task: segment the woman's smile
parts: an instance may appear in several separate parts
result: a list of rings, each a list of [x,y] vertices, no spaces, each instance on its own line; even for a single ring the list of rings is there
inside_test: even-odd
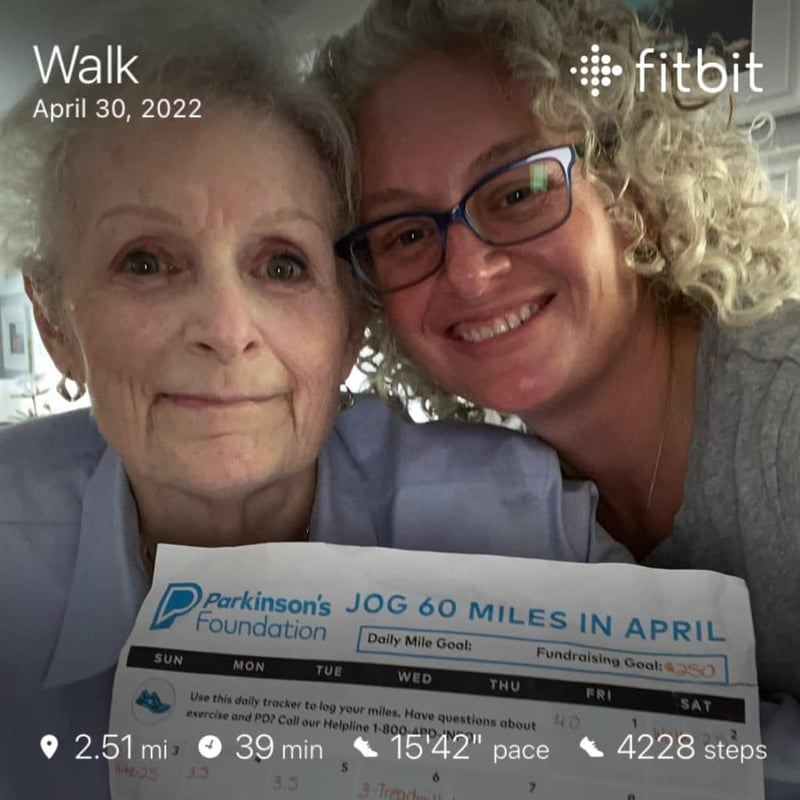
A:
[[[550,294],[524,303],[504,312],[492,312],[480,318],[454,324],[448,330],[452,336],[458,340],[473,344],[481,343],[500,338],[509,338],[508,336],[526,325],[549,304],[555,295]]]
[[[274,399],[277,395],[233,395],[227,396],[191,394],[176,394],[169,393],[157,395],[156,401],[165,401],[177,407],[192,410],[248,410],[256,408]]]

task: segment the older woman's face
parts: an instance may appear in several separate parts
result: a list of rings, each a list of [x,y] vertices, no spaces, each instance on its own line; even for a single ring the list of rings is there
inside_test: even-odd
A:
[[[352,364],[355,341],[346,293],[339,284],[332,249],[331,191],[312,154],[299,135],[278,121],[255,121],[239,112],[210,110],[200,124],[168,123],[94,134],[81,149],[77,173],[77,234],[60,249],[67,330],[60,366],[87,380],[99,429],[120,454],[131,477],[210,496],[238,493],[287,477],[312,464],[336,414],[339,384]]]
[[[637,282],[623,262],[623,243],[605,213],[601,196],[580,174],[580,164],[573,168],[573,206],[567,222],[543,237],[512,246],[486,245],[460,223],[448,227],[446,259],[440,272],[418,285],[384,296],[385,308],[391,326],[414,359],[445,389],[488,407],[518,414],[555,407],[589,389],[593,378],[610,364],[633,326],[639,306]],[[529,88],[482,63],[435,54],[416,59],[390,77],[366,103],[356,122],[362,157],[364,221],[415,209],[448,210],[488,171],[539,150],[571,143],[572,138],[542,131],[529,112]]]

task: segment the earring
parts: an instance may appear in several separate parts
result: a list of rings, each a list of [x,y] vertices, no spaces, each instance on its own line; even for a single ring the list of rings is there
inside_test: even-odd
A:
[[[73,380],[68,372],[67,374],[62,376],[57,385],[56,389],[60,396],[69,402],[74,402],[83,397],[86,391],[86,387],[84,383]],[[72,391],[67,384],[67,381],[74,383],[76,388]]]
[[[351,409],[355,403],[355,398],[352,392],[346,384],[343,384],[340,388],[340,392],[339,411],[342,412]]]

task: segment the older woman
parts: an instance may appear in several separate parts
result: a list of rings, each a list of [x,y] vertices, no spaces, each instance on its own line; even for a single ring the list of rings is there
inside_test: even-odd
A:
[[[695,104],[690,96],[661,91],[661,58],[641,70],[648,85],[640,92],[635,65],[641,51],[658,43],[626,3],[609,0],[376,0],[352,31],[327,43],[316,68],[353,119],[362,158],[363,223],[337,245],[372,291],[380,307],[371,322],[372,378],[380,391],[423,403],[436,415],[480,415],[480,406],[518,417],[559,452],[567,474],[590,477],[600,489],[599,522],[641,560],[654,565],[718,570],[747,578],[752,599],[762,688],[800,696],[800,491],[800,313],[794,302],[800,295],[800,223],[795,209],[772,192],[746,135],[730,124],[727,104]],[[608,74],[593,88],[579,67],[594,53]]]
[[[250,18],[236,25],[172,23],[147,14],[145,32],[102,37],[137,55],[136,85],[117,92],[134,118],[114,121],[96,116],[52,122],[32,115],[38,104],[73,99],[72,87],[52,83],[29,94],[0,127],[0,167],[3,188],[0,236],[23,271],[40,332],[63,377],[61,391],[72,398],[88,387],[93,408],[12,428],[0,437],[0,681],[3,699],[0,732],[0,797],[96,799],[107,797],[106,764],[75,759],[84,733],[100,743],[106,730],[113,667],[147,588],[158,542],[214,546],[303,539],[348,543],[587,560],[626,559],[625,550],[594,528],[595,491],[586,483],[562,483],[555,454],[543,445],[505,432],[451,424],[416,426],[392,415],[376,397],[361,400],[337,420],[341,385],[361,340],[361,316],[349,269],[334,262],[333,241],[351,222],[347,200],[351,156],[345,126],[313,85],[301,86],[274,40]],[[145,98],[168,98],[167,108],[200,109],[201,118],[140,119]],[[44,762],[38,743],[46,732],[63,743],[53,760]],[[90,108],[108,90],[86,88],[84,95]],[[507,478],[486,481],[486,468]]]

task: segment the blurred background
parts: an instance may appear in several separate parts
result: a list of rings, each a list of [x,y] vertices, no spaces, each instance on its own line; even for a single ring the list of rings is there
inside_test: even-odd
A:
[[[765,90],[759,94],[744,92],[737,96],[736,124],[753,127],[753,137],[762,142],[761,152],[774,189],[800,201],[800,0],[732,0],[724,5],[717,0],[628,0],[646,20],[674,19],[676,31],[685,30],[694,46],[717,46],[725,32],[734,35],[738,52],[752,51],[757,62],[764,64],[755,82]],[[35,43],[47,52],[54,44],[65,44],[101,25],[108,15],[124,8],[136,7],[136,0],[0,0],[0,115],[39,79],[32,47]],[[59,376],[37,337],[20,276],[11,273],[0,255],[0,425],[70,407],[53,391]],[[312,51],[316,42],[334,32],[343,30],[358,18],[368,0],[259,0],[301,51]],[[361,379],[356,372],[348,383],[356,389]]]

